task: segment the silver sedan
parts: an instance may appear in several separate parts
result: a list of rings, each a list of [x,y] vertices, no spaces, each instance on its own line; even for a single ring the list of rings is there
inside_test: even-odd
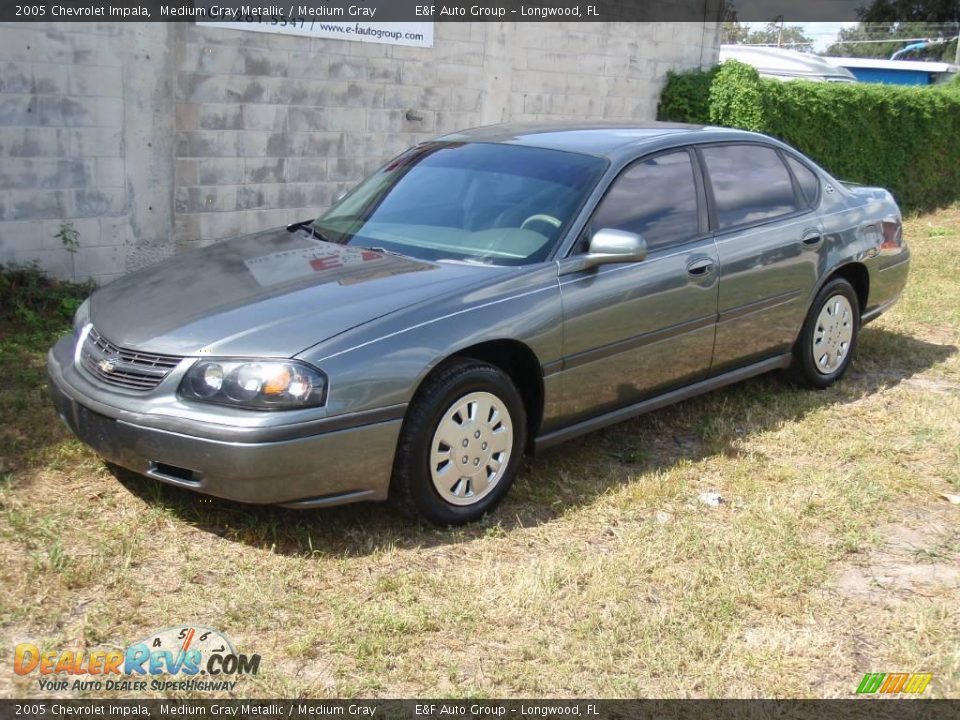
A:
[[[76,314],[74,333],[52,347],[48,359],[52,393],[61,416],[78,436],[112,462],[170,484],[237,501],[311,508],[390,498],[402,511],[442,525],[473,521],[494,508],[514,481],[523,455],[656,408],[771,370],[786,369],[803,384],[822,389],[842,376],[854,354],[860,327],[893,305],[905,286],[909,262],[898,207],[887,190],[842,184],[797,151],[768,137],[732,130],[685,125],[492,126],[449,135],[405,151],[339,200],[321,217],[187,252],[99,288]]]

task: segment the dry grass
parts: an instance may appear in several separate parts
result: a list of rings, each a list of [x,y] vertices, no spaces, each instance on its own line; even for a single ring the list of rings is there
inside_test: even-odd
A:
[[[240,679],[236,693],[243,696],[850,696],[865,671],[932,671],[928,695],[960,697],[960,510],[938,494],[960,491],[960,211],[954,209],[910,220],[906,233],[915,253],[910,287],[897,309],[865,330],[856,362],[845,381],[823,393],[797,390],[775,376],[761,378],[585,437],[526,466],[508,502],[483,524],[452,532],[411,526],[380,505],[301,513],[208,500],[108,467],[60,428],[42,393],[42,346],[52,338],[8,328],[0,347],[0,418],[0,583],[0,656],[8,669],[0,674],[0,695],[39,695],[36,680],[15,679],[8,664],[15,644],[26,639],[50,647],[123,646],[157,628],[191,621],[222,628],[244,652],[263,655],[261,676]],[[717,490],[728,501],[716,509],[697,502],[698,493]]]

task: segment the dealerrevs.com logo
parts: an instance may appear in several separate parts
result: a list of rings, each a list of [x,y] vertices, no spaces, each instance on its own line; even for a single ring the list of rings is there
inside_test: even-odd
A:
[[[36,675],[39,689],[50,692],[77,691],[116,691],[141,692],[149,690],[160,691],[227,692],[233,690],[237,683],[236,676],[256,675],[259,671],[261,656],[240,654],[225,634],[215,629],[196,625],[163,628],[121,650],[42,650],[32,643],[21,643],[15,647],[13,665],[14,672],[22,677]]]

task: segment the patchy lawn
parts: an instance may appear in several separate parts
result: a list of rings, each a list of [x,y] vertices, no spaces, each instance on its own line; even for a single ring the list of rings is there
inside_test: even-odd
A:
[[[301,513],[208,500],[105,465],[62,429],[44,395],[43,359],[62,322],[0,325],[0,659],[0,695],[41,695],[35,679],[18,678],[10,671],[14,645],[27,640],[48,648],[122,647],[159,628],[191,622],[223,629],[243,652],[262,654],[261,675],[239,679],[239,696],[840,696],[850,696],[865,672],[932,672],[926,695],[960,697],[960,508],[940,496],[960,490],[960,212],[956,208],[910,220],[905,233],[915,253],[909,289],[895,310],[866,329],[848,378],[824,393],[794,389],[778,376],[764,377],[592,434],[526,465],[508,501],[482,524],[452,531],[413,526],[377,504]],[[697,500],[702,491],[718,491],[727,502],[713,508]]]

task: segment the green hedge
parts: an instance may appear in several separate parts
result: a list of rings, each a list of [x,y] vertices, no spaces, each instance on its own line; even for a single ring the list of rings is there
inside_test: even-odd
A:
[[[710,88],[719,70],[719,65],[707,71],[698,70],[682,73],[668,72],[667,84],[662,94],[658,110],[658,119],[668,121],[709,124],[709,106]]]
[[[705,123],[758,131],[777,137],[808,155],[838,178],[891,189],[903,209],[928,209],[960,201],[960,84],[952,83],[935,87],[915,87],[861,83],[847,84],[762,80],[754,68],[731,60],[714,71],[670,75],[661,99],[659,118],[666,120]]]

